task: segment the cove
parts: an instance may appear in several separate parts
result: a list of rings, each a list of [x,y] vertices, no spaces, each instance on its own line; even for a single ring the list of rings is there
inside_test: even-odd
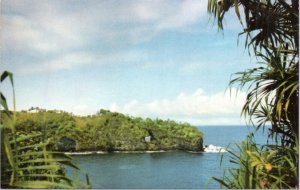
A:
[[[89,174],[93,188],[134,188],[145,189],[149,188],[153,189],[158,188],[168,188],[172,189],[179,188],[204,188],[208,187],[213,188],[218,188],[218,184],[213,182],[209,184],[208,183],[210,176],[222,175],[219,164],[219,155],[214,153],[192,153],[181,151],[170,151],[172,152],[152,153],[118,153],[82,155],[73,156],[74,159],[83,170]]]
[[[88,173],[91,183],[93,188],[116,189],[116,188],[143,189],[160,189],[164,188],[173,189],[195,189],[220,188],[219,184],[210,179],[212,176],[219,177],[223,176],[223,169],[231,166],[225,152],[224,155],[222,168],[220,165],[221,154],[217,153],[194,153],[183,151],[168,151],[166,152],[159,152],[145,153],[141,152],[133,153],[113,153],[101,154],[79,155],[71,155],[84,173]],[[245,139],[248,133],[255,130],[244,126],[209,126],[200,128],[204,133],[204,144],[213,144],[217,146],[225,147],[230,143],[237,143]],[[261,130],[255,133],[255,141],[264,145],[266,138]]]

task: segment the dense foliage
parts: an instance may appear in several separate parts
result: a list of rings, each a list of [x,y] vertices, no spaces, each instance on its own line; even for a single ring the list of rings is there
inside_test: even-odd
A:
[[[243,145],[239,146],[240,153],[230,153],[233,157],[232,162],[237,164],[237,168],[230,169],[229,174],[222,179],[215,179],[228,188],[298,188],[299,148],[299,0],[293,0],[289,1],[279,0],[209,0],[208,7],[209,12],[217,19],[218,23],[219,29],[223,29],[223,20],[227,12],[230,8],[234,8],[236,14],[245,30],[240,35],[246,35],[245,45],[249,48],[250,53],[255,55],[258,61],[256,67],[236,74],[236,78],[231,81],[230,85],[238,84],[241,88],[247,86],[248,90],[247,99],[242,111],[245,116],[249,118],[249,123],[257,128],[263,127],[270,123],[272,127],[269,131],[269,138],[275,139],[275,145],[267,145],[260,148],[250,139],[246,140]],[[239,13],[243,10],[243,14]]]
[[[172,150],[177,149],[198,151],[202,151],[202,134],[194,127],[186,123],[179,123],[169,120],[164,121],[159,119],[153,120],[148,118],[146,119],[130,117],[120,113],[112,112],[105,110],[100,110],[97,114],[83,117],[73,115],[69,113],[61,111],[48,111],[41,109],[32,109],[28,111],[17,112],[16,129],[26,134],[34,131],[43,133],[45,138],[54,144],[55,149],[69,151],[113,151],[162,150]],[[77,143],[75,147],[70,146],[67,149],[68,144],[73,142]],[[150,142],[146,142],[144,138],[148,136],[152,137]]]
[[[16,119],[14,91],[13,89],[13,111],[9,111],[6,98],[2,92],[0,92],[1,98],[1,121],[0,125],[1,135],[1,188],[30,188],[28,189],[37,188],[90,188],[89,181],[87,176],[87,183],[83,183],[77,178],[72,178],[66,174],[65,169],[67,166],[77,174],[79,169],[72,161],[72,158],[62,153],[51,151],[51,144],[46,140],[41,132],[37,131],[30,131],[24,132],[16,129]],[[8,77],[13,87],[13,74],[5,70],[1,75],[1,83],[5,81]],[[2,121],[5,117],[5,122]]]

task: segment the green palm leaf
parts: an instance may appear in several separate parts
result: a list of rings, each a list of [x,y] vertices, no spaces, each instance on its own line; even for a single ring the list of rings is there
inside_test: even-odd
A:
[[[64,154],[50,151],[46,148],[50,145],[49,142],[43,141],[43,137],[41,133],[37,133],[21,134],[16,131],[14,125],[16,117],[15,110],[15,100],[14,91],[13,89],[14,108],[13,117],[11,117],[11,113],[8,109],[5,96],[1,92],[1,105],[4,109],[3,111],[8,114],[10,120],[9,125],[5,126],[1,124],[1,187],[8,188],[66,188],[70,189],[79,188],[90,188],[90,184],[87,176],[87,183],[83,183],[78,180],[66,176],[65,169],[67,166],[72,168],[76,171],[80,169],[72,162],[71,157]],[[8,77],[13,87],[13,77],[12,73],[6,71],[1,74],[1,83]]]

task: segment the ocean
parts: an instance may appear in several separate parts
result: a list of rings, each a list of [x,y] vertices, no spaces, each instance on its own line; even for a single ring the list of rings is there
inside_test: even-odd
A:
[[[220,188],[218,183],[211,179],[212,176],[219,177],[223,175],[224,169],[232,166],[228,161],[227,153],[196,153],[181,151],[171,151],[169,152],[143,153],[115,153],[101,154],[79,155],[73,155],[74,161],[78,164],[82,171],[88,173],[91,183],[93,188],[102,189],[138,189],[196,189]],[[253,132],[256,130],[243,126],[205,126],[198,129],[204,133],[204,145],[210,145],[226,147],[230,144],[239,143],[244,140],[249,132]],[[267,135],[261,130],[255,133],[255,139],[257,143],[263,144],[267,144]],[[224,154],[223,164],[220,166],[221,154]]]

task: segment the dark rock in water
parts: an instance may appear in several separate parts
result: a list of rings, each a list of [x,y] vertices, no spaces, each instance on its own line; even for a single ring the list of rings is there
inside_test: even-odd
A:
[[[75,151],[76,149],[76,141],[70,138],[66,137],[62,137],[59,141],[57,145],[57,147],[59,151]]]

